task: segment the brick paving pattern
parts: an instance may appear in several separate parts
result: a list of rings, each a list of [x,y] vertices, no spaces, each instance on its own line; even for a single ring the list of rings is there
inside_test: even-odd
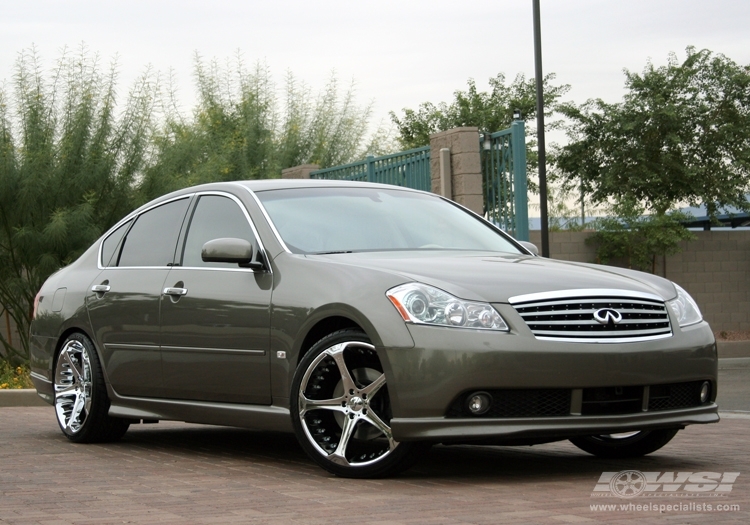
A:
[[[382,480],[345,480],[328,475],[305,457],[293,436],[171,422],[134,426],[120,443],[101,445],[79,445],[68,442],[59,432],[51,407],[0,408],[0,525],[134,524],[334,524],[355,523],[359,525],[433,524],[622,523],[750,523],[750,464],[748,441],[750,417],[725,418],[720,424],[688,427],[658,454],[634,460],[615,461],[592,458],[566,442],[530,447],[435,447],[420,464],[397,478]],[[591,498],[592,490],[603,471],[617,472],[630,469],[644,471],[741,472],[732,491],[719,501],[740,506],[740,511],[723,512],[591,511],[590,504],[649,503],[648,499]],[[703,497],[692,501],[716,503],[720,499]],[[677,500],[689,505],[690,498]]]

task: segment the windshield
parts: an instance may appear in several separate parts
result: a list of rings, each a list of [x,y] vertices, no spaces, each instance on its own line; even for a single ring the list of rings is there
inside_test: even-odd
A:
[[[394,189],[319,187],[261,191],[256,193],[286,245],[293,253],[312,254],[370,251],[408,250],[461,250],[521,253],[512,243],[494,229],[463,210],[435,196]]]

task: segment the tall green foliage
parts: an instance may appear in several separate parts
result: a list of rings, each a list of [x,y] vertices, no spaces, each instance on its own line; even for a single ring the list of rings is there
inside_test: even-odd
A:
[[[21,54],[16,64],[11,92],[0,91],[0,304],[15,321],[21,340],[12,344],[0,336],[4,354],[11,359],[22,360],[28,357],[28,330],[35,295],[46,278],[60,267],[73,261],[107,228],[132,209],[135,178],[144,166],[148,151],[152,117],[154,86],[148,73],[144,75],[129,94],[123,110],[116,113],[116,66],[103,72],[97,58],[84,49],[76,56],[64,54],[51,74],[43,73],[37,53],[32,49]]]
[[[368,136],[371,105],[357,106],[353,86],[342,92],[334,75],[321,93],[314,95],[310,89],[291,74],[287,75],[282,104],[278,101],[276,87],[267,68],[260,65],[249,71],[239,59],[234,66],[221,67],[215,60],[207,64],[197,56],[195,70],[198,100],[191,119],[176,111],[168,112],[163,131],[155,139],[157,151],[156,162],[147,170],[142,186],[142,198],[146,200],[174,189],[200,183],[228,180],[269,178],[279,177],[283,168],[309,163],[327,167],[355,161],[369,153],[378,154],[388,147],[384,133],[378,129],[372,136]]]

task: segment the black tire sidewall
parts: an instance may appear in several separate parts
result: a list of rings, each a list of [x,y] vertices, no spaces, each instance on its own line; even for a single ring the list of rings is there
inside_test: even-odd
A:
[[[611,439],[602,439],[596,436],[582,436],[569,439],[573,444],[582,450],[599,457],[610,458],[632,458],[647,455],[663,447],[675,436],[679,429],[667,428],[641,431],[635,435],[621,440]]]

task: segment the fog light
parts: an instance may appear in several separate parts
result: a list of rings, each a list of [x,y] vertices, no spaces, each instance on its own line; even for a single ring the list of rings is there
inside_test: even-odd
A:
[[[477,392],[470,395],[467,400],[467,408],[472,415],[482,415],[488,411],[492,403],[492,398],[487,392]]]
[[[700,403],[705,403],[708,401],[710,392],[710,384],[707,380],[702,384],[700,392]]]

